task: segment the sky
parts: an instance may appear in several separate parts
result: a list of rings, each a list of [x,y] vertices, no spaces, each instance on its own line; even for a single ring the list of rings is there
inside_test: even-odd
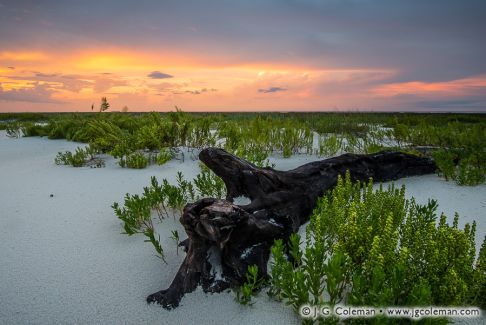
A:
[[[127,106],[129,111],[170,111],[176,106],[186,111],[382,111],[486,112],[486,0],[235,0],[231,1],[153,0],[82,0],[0,0],[0,112],[31,111],[57,112],[62,111],[91,111],[92,104],[98,110],[101,97],[107,97],[113,111]]]

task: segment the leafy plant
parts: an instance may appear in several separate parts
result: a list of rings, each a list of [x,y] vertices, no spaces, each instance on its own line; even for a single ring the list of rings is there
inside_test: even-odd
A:
[[[337,152],[341,149],[342,145],[342,139],[338,138],[339,137],[334,134],[323,138],[321,135],[319,138],[319,155],[321,156],[325,156],[330,157],[336,155]]]
[[[148,152],[149,163],[157,162],[156,153],[169,150],[184,160],[182,146],[192,151],[210,146],[218,146],[261,167],[270,167],[269,155],[280,154],[285,157],[302,153],[312,154],[316,145],[320,156],[331,156],[340,151],[356,153],[370,153],[382,150],[425,150],[426,154],[432,153],[436,158],[440,174],[462,185],[473,185],[483,183],[486,179],[486,120],[481,115],[447,114],[432,115],[422,114],[337,114],[333,113],[303,114],[250,113],[246,114],[189,114],[177,108],[175,112],[164,114],[156,112],[145,114],[118,113],[92,114],[2,114],[2,121],[9,121],[1,127],[11,124],[9,134],[16,136],[47,136],[52,139],[66,139],[90,144],[101,152],[110,154],[125,161],[128,155],[135,152]],[[159,162],[167,161],[168,156],[164,155]],[[314,140],[317,132],[317,144]]]
[[[80,147],[76,148],[74,153],[67,151],[58,153],[54,160],[57,165],[70,165],[74,167],[81,167],[87,165],[88,161],[93,160],[96,154],[97,154],[97,150],[91,146],[88,146],[84,148]]]
[[[485,182],[485,168],[478,164],[476,159],[474,155],[470,155],[470,156],[466,158],[461,160],[457,169],[457,173],[456,180],[459,185],[476,185],[481,184]]]
[[[6,133],[7,136],[11,138],[18,138],[22,136],[22,132],[20,123],[16,122],[9,122],[11,123],[7,123],[5,127]]]
[[[200,164],[201,171],[193,181],[196,188],[198,192],[201,197],[205,197],[224,198],[226,195],[226,188],[224,182],[206,166],[202,164]]]
[[[21,131],[23,136],[27,137],[40,136],[44,136],[48,135],[47,130],[46,132],[47,125],[41,125],[37,123],[27,122],[25,122],[21,124]]]
[[[119,165],[123,167],[127,166],[126,165],[126,157],[135,151],[135,146],[133,136],[129,135],[130,134],[125,133],[113,147],[113,148],[110,152],[111,155],[115,158],[119,158]]]
[[[455,172],[456,167],[454,161],[457,158],[453,152],[446,150],[438,150],[433,154],[434,156],[435,162],[438,168],[439,174],[444,176],[446,180],[453,179],[456,177]]]
[[[131,196],[126,193],[124,204],[125,205],[121,208],[117,202],[113,203],[112,207],[116,215],[123,223],[123,227],[126,234],[130,236],[138,233],[143,234],[148,238],[144,241],[152,243],[159,257],[166,263],[164,252],[160,242],[160,237],[156,236],[151,216],[151,203],[148,197],[136,195]]]
[[[367,184],[351,184],[349,172],[344,180],[339,178],[336,188],[320,199],[306,230],[306,246],[304,250],[299,247],[300,239],[294,234],[286,245],[279,239],[272,248],[272,262],[270,294],[292,306],[296,312],[301,304],[326,305],[333,306],[338,303],[361,306],[424,306],[428,305],[443,306],[484,305],[486,301],[478,292],[484,292],[486,276],[484,262],[484,244],[479,257],[475,262],[475,223],[468,225],[462,230],[458,229],[458,215],[451,227],[443,214],[437,221],[437,203],[432,200],[426,205],[418,205],[414,199],[405,199],[405,188],[397,189],[392,185],[386,189],[373,190],[371,181]],[[363,323],[362,319],[349,319],[350,323]],[[380,321],[394,323],[390,319]]]
[[[123,136],[123,131],[117,126],[113,123],[106,121],[95,120],[88,123],[87,128],[88,137],[91,139],[88,141],[103,152],[108,152],[113,149]]]
[[[155,159],[157,164],[159,165],[163,165],[174,158],[175,155],[174,154],[170,149],[163,148],[157,155]]]
[[[258,267],[255,265],[249,265],[247,271],[246,275],[245,273],[246,281],[240,287],[236,292],[236,298],[235,296],[236,301],[243,305],[252,305],[252,299],[262,287],[265,282],[264,279],[258,276]]]
[[[145,168],[148,164],[148,160],[143,153],[137,152],[129,154],[125,159],[120,159],[119,163],[121,167],[125,167],[137,169],[141,169]]]
[[[187,201],[196,199],[193,184],[184,179],[182,173],[177,172],[177,185],[171,185],[165,178],[160,185],[155,176],[151,178],[150,186],[144,187],[142,195],[135,194],[135,195],[126,194],[123,207],[120,207],[119,203],[115,202],[112,205],[115,214],[123,223],[123,227],[126,234],[131,235],[139,233],[144,234],[147,238],[146,242],[152,243],[159,257],[165,261],[164,252],[160,242],[160,238],[155,232],[152,219],[152,211],[156,212],[160,222],[171,215],[175,216],[175,212],[182,214],[182,210]],[[177,231],[172,231],[172,237],[178,244],[179,240],[179,235]]]
[[[171,236],[170,238],[174,240],[176,244],[176,254],[178,255],[179,246],[180,242],[180,239],[179,234],[177,230],[172,230],[171,232]]]

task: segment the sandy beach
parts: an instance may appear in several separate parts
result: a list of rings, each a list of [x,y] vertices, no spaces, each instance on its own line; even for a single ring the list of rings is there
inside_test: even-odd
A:
[[[111,156],[106,158],[106,168],[77,168],[54,165],[54,158],[58,151],[73,150],[82,144],[59,140],[49,140],[45,138],[27,138],[11,139],[6,137],[5,131],[0,131],[0,289],[0,324],[226,324],[230,323],[249,324],[297,324],[300,320],[289,307],[269,299],[263,292],[252,307],[241,306],[235,302],[233,293],[205,294],[200,288],[184,297],[179,308],[170,312],[157,305],[148,305],[145,301],[146,295],[169,286],[183,258],[183,251],[177,255],[174,241],[169,238],[171,230],[178,230],[184,240],[185,234],[178,220],[168,219],[156,227],[166,254],[168,266],[154,256],[152,245],[143,242],[143,236],[129,237],[122,233],[121,224],[110,207],[113,202],[123,202],[124,193],[140,193],[153,176],[174,181],[177,171],[181,171],[187,179],[191,179],[198,173],[198,162],[187,158],[184,163],[174,160],[162,166],[151,166],[143,170],[122,169]],[[486,232],[486,185],[469,187],[447,182],[434,174],[398,180],[397,185],[406,184],[408,198],[413,195],[419,203],[426,203],[428,198],[438,199],[439,207],[451,220],[456,210],[460,216],[460,225],[477,220],[476,242],[478,250]],[[319,158],[312,156],[299,156],[288,159],[272,157],[277,169],[289,169]]]

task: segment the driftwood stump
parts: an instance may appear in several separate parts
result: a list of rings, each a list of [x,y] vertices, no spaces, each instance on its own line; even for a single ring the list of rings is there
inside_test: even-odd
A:
[[[200,152],[199,159],[224,180],[227,190],[226,200],[210,198],[205,198],[187,205],[180,220],[189,238],[182,243],[187,254],[174,279],[168,289],[157,292],[147,297],[147,302],[156,302],[168,309],[177,307],[184,294],[191,292],[201,283],[205,292],[220,292],[231,286],[241,284],[249,265],[257,264],[260,274],[267,277],[267,265],[271,246],[275,239],[281,238],[285,240],[303,224],[308,221],[319,197],[335,186],[339,175],[343,175],[349,169],[352,181],[368,181],[370,177],[376,182],[395,180],[403,177],[432,173],[436,170],[433,159],[418,157],[398,152],[382,152],[368,155],[346,154],[325,160],[308,163],[290,171],[280,171],[269,168],[260,168],[221,149],[209,148]],[[251,203],[241,206],[232,203],[234,198],[244,196],[250,199]]]

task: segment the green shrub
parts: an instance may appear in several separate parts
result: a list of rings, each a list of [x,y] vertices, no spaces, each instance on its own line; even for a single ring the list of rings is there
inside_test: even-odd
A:
[[[49,139],[70,139],[73,130],[80,126],[80,121],[73,118],[69,119],[65,118],[60,118],[58,119],[54,119],[49,121],[48,125],[45,126],[46,133]]]
[[[373,190],[371,180],[367,185],[352,184],[348,173],[345,180],[339,179],[334,190],[319,200],[306,231],[306,248],[301,251],[299,237],[295,235],[291,237],[287,246],[279,239],[272,248],[271,295],[284,300],[297,311],[302,304],[325,305],[333,306],[339,303],[357,306],[441,306],[486,305],[486,296],[478,294],[484,290],[486,284],[485,243],[481,251],[479,259],[475,262],[475,223],[468,225],[462,230],[457,228],[458,220],[457,214],[452,226],[448,225],[444,214],[437,220],[437,204],[434,200],[425,205],[419,205],[412,199],[405,199],[405,188],[397,189],[392,185],[386,189]],[[349,319],[350,323],[363,323],[362,319]],[[382,322],[394,323],[393,319],[387,319]]]
[[[82,130],[82,134],[78,133],[75,137],[81,137],[87,141],[95,147],[102,152],[108,152],[114,149],[115,145],[124,137],[124,133],[117,125],[112,122],[103,120],[90,120]]]
[[[200,164],[201,171],[193,181],[196,188],[200,196],[203,197],[224,198],[226,195],[226,188],[224,183],[222,179],[220,178],[213,172],[203,164]]]
[[[335,134],[325,137],[319,136],[319,155],[328,157],[336,155],[337,152],[341,149],[342,143],[342,139],[337,136]]]
[[[20,123],[16,122],[11,122],[6,124],[5,128],[7,136],[11,138],[18,138],[22,136],[22,133]]]
[[[92,160],[96,154],[97,150],[90,146],[84,148],[78,147],[73,154],[71,151],[59,152],[55,158],[55,163],[58,165],[70,165],[74,167],[81,167],[86,165],[88,161]]]
[[[142,169],[146,167],[147,167],[149,161],[148,160],[144,154],[139,152],[129,154],[125,159],[120,159],[119,163],[121,167],[126,167],[136,169]]]
[[[240,144],[236,150],[229,151],[240,158],[244,159],[252,163],[258,167],[274,167],[274,164],[270,164],[268,159],[269,153],[265,147],[261,145],[257,144],[252,144],[251,142],[244,144]]]
[[[126,163],[126,157],[134,152],[136,147],[135,146],[133,136],[127,133],[124,133],[122,137],[119,140],[114,146],[110,153],[114,158],[119,158],[120,160],[119,162],[120,166],[125,167]]]
[[[117,202],[113,203],[112,207],[119,219],[123,222],[124,233],[130,236],[138,233],[143,234],[148,238],[144,242],[149,242],[153,245],[158,257],[162,259],[166,263],[164,252],[160,242],[160,236],[156,236],[151,216],[151,203],[148,197],[144,196],[126,194],[124,205],[121,209]]]
[[[478,164],[473,154],[468,157],[460,160],[459,166],[457,168],[457,173],[456,180],[459,185],[476,185],[484,183],[485,179],[486,167]]]
[[[137,148],[143,149],[154,150],[160,148],[162,145],[161,140],[161,132],[159,132],[159,126],[155,124],[146,125],[141,127],[136,133],[135,138],[136,136],[136,144]]]
[[[359,153],[369,153],[385,150],[413,150],[416,146],[428,150],[438,149],[437,159],[440,173],[448,179],[454,179],[459,185],[472,185],[484,183],[486,171],[486,123],[484,117],[479,115],[446,114],[442,115],[412,114],[283,114],[270,113],[226,114],[190,114],[178,110],[165,114],[154,112],[146,114],[112,113],[74,114],[0,114],[0,119],[7,122],[2,127],[11,124],[9,133],[13,136],[40,136],[88,143],[102,152],[111,154],[124,164],[128,155],[135,152],[148,150],[154,152],[168,148],[172,151],[182,146],[193,148],[202,148],[210,146],[219,146],[261,167],[271,166],[267,156],[277,153],[287,157],[299,153],[313,154],[314,133],[319,133],[319,155],[331,156],[340,151]],[[163,162],[167,157],[160,157]]]
[[[163,249],[160,243],[160,237],[156,236],[153,224],[151,211],[156,211],[159,219],[161,221],[170,215],[175,215],[176,211],[182,215],[182,210],[185,204],[196,199],[194,189],[191,183],[183,178],[182,173],[177,172],[177,185],[170,185],[165,178],[160,185],[156,178],[152,176],[150,186],[144,187],[142,195],[135,194],[135,195],[126,194],[122,208],[116,201],[112,205],[115,214],[123,223],[123,227],[126,234],[130,236],[137,233],[144,234],[147,238],[146,242],[152,243],[159,257],[165,262],[164,253]],[[179,242],[179,236],[177,232],[172,232],[173,239]]]
[[[393,131],[393,135],[398,144],[399,147],[401,147],[404,143],[408,141],[408,137],[410,133],[410,132],[407,125],[401,124],[399,123],[395,125]]]
[[[438,169],[439,175],[443,175],[446,180],[455,180],[458,185],[477,185],[485,182],[486,166],[481,160],[479,151],[477,152],[468,153],[463,151],[455,151],[439,149],[433,153],[434,158]]]
[[[48,134],[46,128],[48,127],[45,125],[40,125],[29,122],[24,122],[21,128],[23,136],[27,137],[40,136],[47,136]]]
[[[259,277],[258,272],[258,267],[255,265],[250,265],[247,270],[247,272],[245,275],[246,279],[244,283],[239,288],[236,292],[236,298],[235,296],[236,301],[243,305],[252,305],[252,297],[256,295],[260,290],[265,282],[263,278]]]
[[[171,232],[171,236],[170,238],[175,241],[176,247],[176,254],[178,255],[180,240],[179,234],[177,230],[172,230]]]
[[[444,176],[446,180],[455,179],[455,171],[456,167],[454,161],[456,159],[456,155],[452,152],[448,150],[438,150],[433,153],[434,159],[438,169],[439,175]]]
[[[155,159],[155,160],[158,165],[163,165],[168,162],[174,158],[174,153],[169,149],[164,148],[158,153]]]

